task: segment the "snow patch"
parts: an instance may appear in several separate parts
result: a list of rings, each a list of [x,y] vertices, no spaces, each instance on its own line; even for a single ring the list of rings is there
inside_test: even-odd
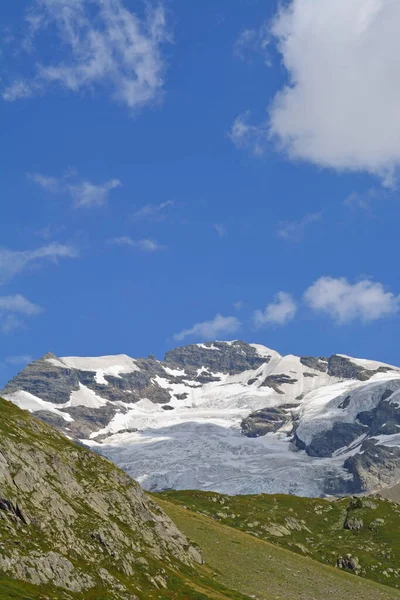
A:
[[[83,384],[79,383],[79,390],[71,392],[70,399],[68,402],[63,405],[63,408],[75,407],[82,406],[94,409],[100,408],[108,404],[108,401],[102,398]]]
[[[136,364],[135,360],[126,355],[117,355],[113,356],[87,357],[89,358],[74,357],[50,358],[45,360],[59,367],[77,369],[83,371],[96,372],[97,379],[100,379],[99,383],[103,383],[104,375],[108,375],[118,377],[122,374],[134,372],[140,370]]]
[[[163,367],[166,373],[171,376],[175,377],[179,377],[186,376],[186,372],[184,370],[180,369],[172,369],[168,367]]]
[[[256,351],[258,356],[264,358],[282,358],[282,356],[277,352],[262,345],[258,344],[250,344],[250,347],[254,348]]]
[[[5,399],[10,401],[20,408],[33,413],[39,411],[48,411],[61,417],[68,422],[73,422],[74,420],[70,415],[55,408],[53,404],[42,399],[28,392],[22,390],[5,396]]]

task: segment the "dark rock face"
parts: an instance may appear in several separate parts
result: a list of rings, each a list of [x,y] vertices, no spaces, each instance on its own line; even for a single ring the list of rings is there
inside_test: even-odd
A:
[[[302,357],[300,358],[300,362],[304,365],[312,369],[322,372],[327,372],[328,368],[328,359],[323,357],[317,358],[308,356],[306,357]]]
[[[293,384],[297,382],[297,380],[290,377],[290,376],[283,374],[273,375],[267,376],[264,380],[260,385],[260,387],[270,387],[275,391],[280,394],[284,394],[280,387],[281,385],[286,384]]]
[[[263,436],[269,433],[278,431],[285,423],[288,419],[288,412],[294,405],[284,405],[281,407],[274,407],[262,409],[253,413],[243,420],[241,424],[242,433],[247,437],[253,438]]]
[[[58,367],[49,362],[47,358],[56,358],[53,354],[49,353],[42,358],[31,363],[6,385],[2,393],[9,394],[20,390],[24,390],[47,401],[62,404],[68,402],[71,392],[79,390],[79,377],[76,370]]]
[[[215,373],[221,372],[222,373],[237,374],[249,369],[256,369],[262,365],[269,362],[270,358],[266,357],[260,357],[255,348],[244,342],[240,341],[236,341],[229,344],[222,342],[205,343],[201,346],[195,345],[190,345],[172,350],[168,352],[165,357],[165,363],[183,368],[192,367],[198,368],[202,366],[208,368]]]
[[[196,381],[202,384],[206,384],[221,381],[220,377],[211,375],[212,374],[204,374],[202,373],[196,377]]]
[[[369,428],[369,435],[392,435],[400,432],[400,412],[398,404],[388,402],[387,399],[393,393],[389,390],[386,390],[382,396],[382,400],[374,410],[361,412],[357,415],[358,421]]]
[[[376,486],[378,482],[383,485],[393,485],[399,481],[400,477],[400,448],[378,445],[376,440],[372,439],[368,439],[363,442],[361,449],[362,452],[350,457],[345,461],[344,466],[354,477],[354,490],[362,492]]]
[[[400,407],[398,403],[391,400],[392,395],[400,390],[400,379],[394,379],[382,384],[374,383],[371,388],[366,387],[364,392],[366,404],[372,400],[377,403],[374,409],[357,413],[353,422],[333,422],[331,428],[313,437],[311,441],[306,444],[294,433],[293,441],[298,450],[304,450],[309,456],[321,458],[331,457],[337,450],[348,447],[361,436],[360,447],[356,454],[346,459],[343,465],[353,477],[349,490],[350,493],[359,493],[373,488],[380,484],[385,485],[394,485],[400,478],[400,448],[395,446],[391,447],[378,444],[376,436],[394,435],[400,433]],[[359,392],[356,391],[346,396],[336,406],[344,412],[356,401],[361,405]]]
[[[64,430],[67,424],[67,423],[63,417],[50,411],[44,410],[36,411],[35,416],[41,420],[56,428]]]
[[[307,454],[314,457],[330,457],[336,451],[349,445],[361,435],[367,431],[367,428],[356,423],[335,423],[331,430],[325,432],[319,436],[315,437],[309,445],[305,447]]]
[[[328,374],[331,376],[343,379],[357,379],[361,381],[368,381],[374,374],[381,372],[387,372],[391,370],[389,367],[380,367],[375,371],[366,369],[359,365],[352,363],[350,359],[337,355],[332,355],[328,361]]]
[[[351,401],[351,396],[348,396],[340,403],[339,408],[340,408],[344,410],[348,407]]]

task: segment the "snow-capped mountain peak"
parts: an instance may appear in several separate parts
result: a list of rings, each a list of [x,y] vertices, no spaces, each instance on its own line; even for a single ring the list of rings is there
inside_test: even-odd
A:
[[[397,482],[400,476],[400,369],[375,361],[353,358],[340,354],[325,358],[286,356],[264,346],[235,340],[228,342],[209,342],[176,348],[167,353],[164,360],[132,358],[125,355],[82,358],[47,355],[29,365],[8,384],[1,395],[61,429],[66,435],[81,440],[112,459],[148,489],[181,488],[210,489],[227,493],[282,492],[312,495],[331,493],[350,493]]]

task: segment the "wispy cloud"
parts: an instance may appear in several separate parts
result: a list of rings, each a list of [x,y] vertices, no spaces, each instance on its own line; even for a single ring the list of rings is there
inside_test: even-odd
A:
[[[387,200],[394,196],[393,192],[394,191],[382,188],[371,188],[363,192],[352,192],[344,199],[343,205],[352,212],[363,212],[372,217],[374,210],[374,206],[377,202]]]
[[[241,32],[234,45],[234,54],[242,60],[246,60],[250,55],[255,53],[261,55],[264,60],[265,64],[270,65],[269,48],[271,37],[270,30],[268,24],[264,23],[259,29],[246,29]]]
[[[129,246],[147,252],[154,252],[165,248],[157,242],[153,240],[149,239],[141,239],[137,240],[132,238],[128,236],[120,236],[122,237],[113,238],[110,242],[117,245]]]
[[[265,151],[268,138],[268,129],[266,125],[254,125],[249,122],[251,115],[250,111],[246,111],[246,112],[236,117],[228,134],[228,136],[233,143],[238,148],[242,148],[247,149],[256,156],[261,156]]]
[[[14,355],[16,356],[12,356],[6,357],[5,361],[7,364],[14,365],[24,365],[28,364],[34,360],[33,356],[27,355]]]
[[[37,0],[28,12],[26,19],[28,30],[21,44],[28,53],[35,53],[35,60],[31,66],[34,73],[31,78],[17,77],[3,90],[3,99],[10,102],[40,94],[57,85],[71,92],[91,91],[99,87],[109,91],[113,99],[132,109],[138,109],[161,98],[164,84],[165,64],[162,54],[163,44],[171,40],[162,3],[148,11],[142,19],[121,0]],[[62,60],[45,65],[36,58],[41,49],[40,36],[50,32],[57,35],[57,45],[63,52]]]
[[[174,339],[177,341],[182,341],[188,337],[194,337],[201,340],[215,340],[218,336],[237,332],[241,326],[241,322],[235,317],[231,316],[227,317],[217,314],[213,320],[197,323],[190,328],[182,331],[174,335]]]
[[[397,114],[400,101],[400,80],[396,58],[400,51],[398,28],[400,21],[400,3],[395,1],[370,0],[366,1],[333,0],[290,0],[278,4],[279,8],[270,29],[270,33],[282,58],[288,81],[278,92],[269,106],[267,119],[259,125],[250,125],[242,116],[234,124],[231,139],[238,145],[260,153],[271,141],[291,159],[306,161],[322,167],[341,171],[366,172],[380,177],[384,186],[394,188],[400,166],[400,122]]]
[[[62,180],[60,180],[54,177],[47,176],[37,173],[28,173],[27,176],[38,185],[42,188],[46,190],[54,193],[59,192],[63,189],[63,185],[61,183]]]
[[[353,284],[344,278],[322,277],[307,289],[304,295],[305,302],[314,310],[323,313],[333,318],[339,325],[358,320],[369,322],[393,315],[400,310],[400,296],[396,296],[392,293],[385,290],[383,284],[365,279]]]
[[[243,309],[245,305],[246,304],[242,301],[237,301],[233,303],[233,305],[234,309],[238,311]]]
[[[4,283],[19,273],[32,265],[36,265],[46,261],[56,262],[61,258],[77,258],[80,254],[74,247],[57,243],[52,243],[45,246],[41,247],[34,250],[18,251],[7,249],[0,249],[0,284]]]
[[[167,209],[171,207],[176,203],[170,200],[159,204],[153,204],[149,203],[143,206],[135,212],[132,216],[133,220],[161,221],[165,220],[166,218]]]
[[[36,234],[36,235],[47,241],[55,237],[64,231],[65,231],[66,227],[65,225],[59,225],[49,224],[34,233]]]
[[[68,194],[71,198],[76,208],[87,208],[104,206],[107,202],[111,191],[123,185],[119,179],[113,179],[101,184],[95,184],[87,180],[75,181],[70,181],[75,175],[74,171],[60,178],[46,176],[38,173],[28,174],[28,177],[43,189],[52,193]]]
[[[99,207],[105,205],[108,199],[109,192],[121,186],[121,182],[117,179],[113,179],[103,184],[97,185],[87,181],[84,181],[76,185],[69,185],[67,188],[74,202],[75,207],[81,208],[86,207]]]
[[[217,233],[220,238],[222,238],[226,235],[227,231],[226,227],[222,224],[213,224],[213,227],[214,229]]]
[[[297,306],[291,295],[288,293],[281,291],[276,296],[273,302],[267,305],[264,310],[255,310],[253,317],[255,326],[259,328],[268,325],[284,325],[291,321],[295,317],[297,310]]]
[[[17,294],[18,295],[4,296],[0,296],[0,331],[4,333],[8,333],[16,329],[23,328],[25,325],[24,318],[36,316],[42,312],[42,308],[26,299],[23,295]]]
[[[285,240],[297,242],[302,240],[304,237],[306,228],[310,225],[314,223],[318,222],[322,220],[323,216],[322,212],[316,212],[307,214],[299,220],[281,222],[278,226],[277,236]]]

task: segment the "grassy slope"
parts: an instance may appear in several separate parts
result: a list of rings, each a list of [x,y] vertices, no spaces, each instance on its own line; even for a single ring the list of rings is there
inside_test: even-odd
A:
[[[0,398],[0,449],[10,441],[17,452],[19,447],[33,450],[39,446],[47,451],[49,461],[58,460],[60,472],[63,470],[63,460],[72,460],[73,453],[78,455],[76,477],[93,488],[100,484],[103,488],[109,484],[116,487],[114,474],[119,471],[113,464],[70,441],[47,425],[33,418],[28,412],[22,411],[12,404]],[[159,589],[150,585],[140,565],[136,566],[134,576],[129,577],[119,570],[117,564],[105,557],[103,563],[95,563],[82,559],[78,559],[71,547],[69,559],[83,571],[95,577],[100,566],[107,566],[112,574],[130,590],[129,599],[137,597],[141,600],[246,600],[241,593],[224,589],[223,585],[208,578],[206,573],[199,574],[197,569],[190,568],[176,561],[172,561],[168,566],[154,557],[152,551],[144,549],[141,555],[146,557],[152,575],[163,569],[168,583],[167,589]],[[10,518],[7,512],[0,511],[0,553],[4,556],[11,556],[14,548],[21,549],[21,553],[28,556],[33,550],[46,552],[53,549],[57,542],[47,529],[45,534],[33,520],[29,525],[22,524],[18,519]],[[0,573],[0,600],[109,600],[115,596],[100,585],[84,593],[73,593],[49,585],[35,586],[23,581],[18,581]],[[90,531],[96,526],[92,523],[94,516],[88,512],[83,501],[77,498],[73,507],[79,516],[77,523],[65,524],[66,528],[77,527],[79,534],[78,538],[82,544],[90,543]],[[0,498],[10,498],[19,493],[15,490],[11,491],[0,476]],[[30,517],[35,518],[35,505],[29,506],[29,495],[23,498],[24,506],[28,507]],[[136,532],[127,529],[126,534],[136,541]],[[43,474],[43,484],[47,476]]]
[[[214,493],[184,491],[182,492],[167,492],[161,495],[165,499],[195,511],[212,517],[222,523],[241,530],[295,552],[309,556],[323,563],[335,566],[338,558],[350,554],[357,557],[361,565],[360,575],[381,583],[395,587],[400,587],[400,506],[387,500],[374,497],[354,500],[347,498],[332,502],[320,499],[313,499],[279,495],[274,496],[266,495],[240,496],[232,497],[219,495]],[[347,518],[358,521],[361,527],[358,531],[344,528]]]
[[[400,592],[396,590],[343,572],[320,564],[313,560],[278,547],[246,533],[222,524],[215,520],[183,508],[177,504],[169,502],[157,495],[156,500],[184,533],[199,545],[203,550],[210,574],[217,581],[252,597],[262,600],[378,600],[400,599]]]

